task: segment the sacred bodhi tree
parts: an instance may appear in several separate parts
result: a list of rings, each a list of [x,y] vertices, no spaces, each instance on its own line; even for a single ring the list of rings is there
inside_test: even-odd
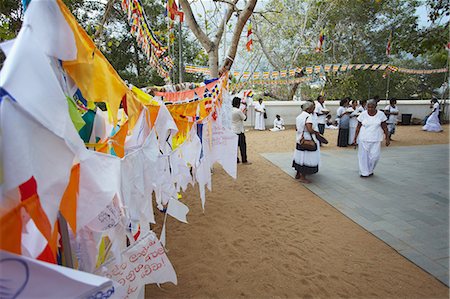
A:
[[[258,0],[247,0],[244,9],[238,9],[237,5],[240,0],[214,0],[214,2],[220,2],[226,5],[225,13],[213,37],[208,36],[204,29],[201,28],[194,14],[190,3],[186,0],[180,0],[179,2],[181,7],[185,14],[185,19],[188,26],[197,39],[208,54],[208,65],[211,73],[211,77],[218,77],[219,73],[219,47],[227,25],[233,15],[237,14],[237,19],[229,46],[227,54],[220,69],[224,69],[229,70],[232,65],[238,49],[240,37],[244,27],[247,21],[252,14]]]

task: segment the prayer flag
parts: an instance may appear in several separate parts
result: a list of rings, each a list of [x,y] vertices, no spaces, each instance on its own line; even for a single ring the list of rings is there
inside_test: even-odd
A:
[[[325,36],[324,35],[324,30],[322,29],[321,33],[320,33],[318,42],[317,46],[315,50],[317,52],[322,52],[322,49]]]
[[[388,56],[389,58],[391,51],[392,35],[392,31],[391,29],[390,33],[386,47],[386,56]]]
[[[175,20],[175,19],[178,15],[180,22],[182,22],[184,21],[184,13],[178,10],[178,7],[175,1],[176,0],[168,0],[166,6],[166,11],[167,15],[171,20]]]
[[[249,53],[252,49],[252,43],[253,45],[252,36],[252,25],[251,21],[249,21],[247,35],[247,42],[246,47],[248,52],[249,50]]]

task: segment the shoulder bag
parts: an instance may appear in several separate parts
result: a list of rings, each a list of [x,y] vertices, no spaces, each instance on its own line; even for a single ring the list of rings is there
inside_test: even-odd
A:
[[[304,129],[302,135],[302,136],[299,142],[299,143],[296,144],[296,149],[302,151],[316,151],[317,149],[317,144],[313,141],[315,140],[305,140],[304,137]],[[306,127],[306,122],[305,125]]]

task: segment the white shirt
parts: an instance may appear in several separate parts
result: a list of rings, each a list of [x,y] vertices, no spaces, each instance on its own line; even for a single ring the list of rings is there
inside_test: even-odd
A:
[[[296,121],[296,142],[299,142],[303,136],[305,140],[312,140],[311,134],[307,131],[305,127],[306,123],[310,123],[313,124],[313,120],[312,115],[304,111],[302,111],[300,115],[297,116]]]
[[[233,107],[232,110],[232,121],[231,128],[234,133],[239,134],[244,132],[244,126],[243,122],[245,119],[246,118],[245,115],[240,109]]]
[[[326,124],[326,114],[323,114],[322,110],[327,110],[324,102],[323,104],[322,104],[317,101],[316,102],[315,108],[314,112],[317,117],[317,120],[318,124]],[[323,115],[318,115],[321,114]]]
[[[259,102],[255,102],[254,106],[255,108],[256,113],[264,113],[265,111],[265,104],[263,103],[260,104]]]
[[[359,141],[374,142],[381,142],[383,139],[383,131],[381,125],[381,123],[386,121],[387,119],[386,115],[382,111],[378,111],[374,116],[370,116],[367,111],[363,111],[357,119],[362,125],[359,134],[358,138]]]
[[[281,129],[284,125],[284,121],[281,117],[279,121],[277,118],[274,121],[274,128],[278,128]]]
[[[432,112],[433,111],[438,114],[439,114],[440,108],[440,106],[438,102],[437,102],[433,104],[433,108]]]
[[[390,113],[398,113],[399,111],[397,107],[397,106],[392,107],[391,105],[387,105],[384,109],[384,110],[389,112]],[[387,120],[387,123],[396,124],[397,122],[397,115],[392,115],[390,114]]]

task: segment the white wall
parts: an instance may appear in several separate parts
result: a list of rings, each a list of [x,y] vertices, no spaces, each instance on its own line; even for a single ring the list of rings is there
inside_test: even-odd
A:
[[[286,125],[295,125],[295,118],[300,114],[302,101],[265,101],[264,104],[265,104],[268,118],[266,120],[266,127],[268,128],[273,126],[273,120],[275,119],[275,115],[278,114],[284,119]],[[400,111],[399,120],[401,122],[401,114],[412,114],[413,119],[414,118],[422,119],[431,112],[429,100],[398,100],[397,105]],[[339,101],[326,101],[325,104],[330,111],[333,119],[336,117],[336,111],[339,106]],[[245,123],[246,126],[253,126],[255,116],[254,107],[250,106],[248,112],[248,117]],[[381,109],[387,105],[386,101],[382,100],[377,107]],[[449,109],[446,109],[447,115],[447,120]]]

